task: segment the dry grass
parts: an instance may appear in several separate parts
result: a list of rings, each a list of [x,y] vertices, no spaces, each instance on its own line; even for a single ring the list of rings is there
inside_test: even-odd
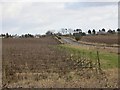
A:
[[[109,87],[114,88],[118,87],[118,76],[117,69],[111,69],[107,71],[104,72],[107,74],[108,78],[107,80],[108,80],[106,83],[104,76],[103,78],[102,76],[100,81],[97,77],[96,79],[96,76],[93,76],[89,78],[81,77],[78,75],[77,75],[75,71],[71,72],[68,73],[67,76],[66,76],[61,78],[58,77],[60,77],[59,74],[55,73],[51,73],[47,74],[47,72],[45,75],[49,76],[45,79],[35,80],[34,78],[36,74],[32,73],[25,74],[27,75],[22,74],[23,76],[21,77],[25,77],[26,76],[30,78],[28,79],[23,79],[17,82],[18,83],[13,83],[8,85],[9,88],[17,88],[15,87],[19,88],[17,87],[29,88],[27,87],[32,88],[30,87],[38,88],[42,87],[43,88],[94,88],[92,87],[97,88],[101,88],[101,87],[105,88]],[[66,77],[67,77],[67,81],[66,78]],[[20,73],[19,75],[21,75]]]

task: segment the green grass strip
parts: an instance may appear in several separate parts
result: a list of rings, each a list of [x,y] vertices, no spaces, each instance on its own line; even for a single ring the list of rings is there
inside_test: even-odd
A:
[[[85,55],[87,57],[88,57],[94,61],[98,60],[97,59],[97,50],[89,50],[86,48],[87,49],[79,47],[78,49],[78,47],[66,44],[62,44],[64,45],[59,45],[56,47],[60,50],[67,51],[67,52],[72,54],[76,54],[80,55],[78,54]],[[99,50],[99,56],[101,64],[101,67],[105,69],[112,68],[117,68],[118,66],[118,55],[114,53],[104,52],[100,52]]]

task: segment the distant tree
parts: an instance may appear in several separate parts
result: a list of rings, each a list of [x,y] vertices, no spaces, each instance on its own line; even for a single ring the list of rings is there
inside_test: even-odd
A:
[[[86,33],[84,32],[82,32],[82,36],[86,36]]]
[[[5,34],[1,34],[2,37],[5,37]]]
[[[117,31],[118,32],[120,33],[120,28],[118,28]]]
[[[9,34],[7,32],[5,36],[7,38],[9,38]]]
[[[94,28],[92,32],[94,34],[96,34],[96,32]]]
[[[107,32],[111,34],[113,34],[113,32],[110,28]]]
[[[89,34],[91,34],[91,30],[89,28],[88,33]]]
[[[24,38],[25,38],[25,35],[22,34],[21,37]]]
[[[27,34],[24,35],[26,39],[28,36]]]
[[[82,33],[83,35],[86,34],[81,32],[83,31],[81,29],[78,29],[74,30],[73,36],[75,37],[76,41],[80,40],[81,36],[82,38]]]
[[[102,31],[105,32],[105,29],[103,27]]]
[[[29,34],[29,37],[33,38],[34,36],[35,35]]]
[[[12,35],[10,33],[9,37],[12,38]]]
[[[74,33],[76,33],[76,30],[74,30]]]
[[[113,29],[112,34],[115,34],[115,30],[114,31]]]
[[[33,38],[35,36],[31,34],[24,34],[26,35],[22,35],[22,37],[29,38]]]
[[[74,30],[73,36],[77,37],[75,36],[81,36],[82,32],[82,30],[81,29],[78,29]]]
[[[52,31],[48,31],[47,30],[46,35],[53,35],[53,32]]]
[[[81,33],[83,31],[80,29],[76,29],[76,31],[75,29],[76,33]]]

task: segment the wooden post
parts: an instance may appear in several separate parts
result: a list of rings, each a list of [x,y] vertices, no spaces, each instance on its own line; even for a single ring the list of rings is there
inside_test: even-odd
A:
[[[99,55],[99,51],[97,51],[97,59],[98,69],[100,72],[101,68],[101,67]]]
[[[92,62],[91,58],[92,60],[92,52],[90,52],[90,68],[93,68]]]

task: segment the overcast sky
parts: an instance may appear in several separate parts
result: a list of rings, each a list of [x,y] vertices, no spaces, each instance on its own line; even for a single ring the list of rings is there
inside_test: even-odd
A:
[[[91,0],[92,2],[88,2],[89,0],[84,0],[84,2],[81,1],[83,0],[63,0],[59,1],[51,0],[51,2],[47,0],[41,1],[43,0],[20,0],[22,1],[14,0],[5,0],[0,0],[1,1],[0,10],[0,19],[1,23],[0,26],[2,26],[1,31],[2,29],[1,33],[5,33],[7,32],[11,34],[23,34],[27,33],[36,34],[43,34],[47,31],[49,30],[53,30],[60,31],[62,27],[63,28],[70,28],[74,29],[79,28],[86,32],[89,30],[87,29],[96,29],[97,31],[100,29],[105,28],[107,31],[110,27],[110,29],[115,29],[115,31],[118,27],[118,5],[117,1],[119,0],[106,0],[106,2],[100,1],[102,2],[97,2],[100,0]]]

